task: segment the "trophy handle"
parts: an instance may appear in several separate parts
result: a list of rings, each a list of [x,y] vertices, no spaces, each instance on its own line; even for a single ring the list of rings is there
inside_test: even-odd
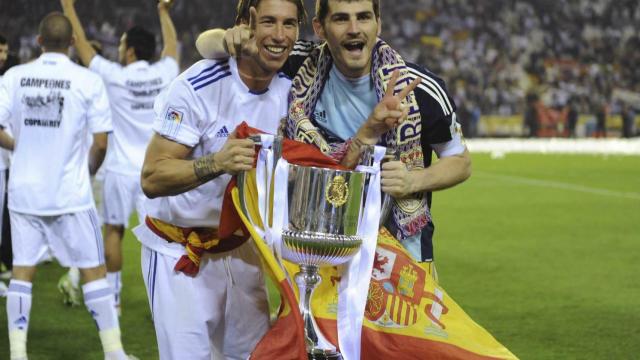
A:
[[[381,212],[380,216],[379,227],[384,226],[390,214],[391,209],[394,201],[392,197],[386,193],[382,193]],[[373,166],[373,156],[375,145],[364,145],[363,148],[360,160],[360,165],[369,166]],[[386,153],[384,157],[381,162],[382,163],[395,160],[399,160],[398,152],[391,148],[386,148]],[[363,200],[367,198],[363,196]]]

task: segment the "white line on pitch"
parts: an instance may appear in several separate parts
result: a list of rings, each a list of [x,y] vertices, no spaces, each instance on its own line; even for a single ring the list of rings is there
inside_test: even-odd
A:
[[[640,193],[630,192],[622,192],[573,184],[561,182],[545,180],[534,179],[523,177],[509,175],[495,174],[484,172],[478,172],[474,171],[473,176],[477,176],[486,177],[535,186],[547,187],[587,193],[591,194],[629,199],[640,200]]]

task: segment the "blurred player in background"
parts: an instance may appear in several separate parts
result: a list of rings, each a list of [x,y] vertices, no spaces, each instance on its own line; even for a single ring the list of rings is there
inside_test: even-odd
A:
[[[9,165],[10,152],[4,149],[0,149],[0,254],[7,250],[4,248],[11,249],[7,244],[2,248],[3,239],[5,241],[10,241],[10,239],[4,239],[4,233],[2,230],[4,227],[4,217],[6,194],[6,181],[8,178],[7,174]],[[9,45],[6,38],[0,34],[0,84],[2,80],[2,76],[6,70],[5,66],[7,63],[9,52]],[[7,289],[6,284],[1,280],[8,280],[11,275],[11,264],[4,264],[4,255],[0,259],[0,297],[5,296]],[[4,130],[10,134],[10,130],[5,128]]]
[[[137,210],[140,217],[144,218],[145,211],[141,207],[142,193],[140,185],[140,175],[146,147],[152,135],[152,125],[154,116],[153,105],[155,98],[179,72],[176,31],[169,14],[171,2],[161,1],[157,5],[164,46],[159,60],[152,63],[156,49],[155,35],[136,25],[122,35],[118,50],[119,62],[112,62],[98,55],[87,39],[74,7],[75,0],[61,0],[64,13],[70,18],[77,40],[75,46],[81,62],[102,77],[106,84],[112,109],[114,130],[109,139],[109,152],[105,165],[103,207],[103,217],[105,232],[105,251],[107,266],[107,277],[115,292],[116,305],[120,313],[120,295],[122,287],[121,273],[122,263],[122,239],[133,210]],[[61,287],[73,296],[73,291],[62,278]]]
[[[73,306],[80,306],[82,302],[80,288],[80,273],[78,268],[72,266],[69,271],[60,278],[57,285],[59,290],[63,295],[63,303]],[[103,223],[102,218],[104,171],[104,166],[102,166],[92,178],[92,191],[98,214],[99,224],[102,229]],[[102,44],[95,40],[89,42],[98,55],[102,55]],[[71,51],[73,61],[81,65],[83,65],[78,57],[74,46]],[[109,161],[107,156],[105,162]],[[107,155],[110,154],[108,150]],[[117,305],[115,306],[119,309]]]
[[[50,13],[40,23],[38,42],[42,48],[43,54],[33,62],[13,68],[6,73],[0,88],[0,125],[14,129],[15,145],[0,141],[7,148],[14,150],[9,183],[9,204],[13,233],[13,273],[9,288],[6,305],[11,359],[27,359],[27,338],[32,298],[32,284],[37,264],[49,249],[63,266],[75,266],[80,268],[84,283],[82,287],[85,303],[96,324],[106,360],[129,359],[122,347],[119,324],[111,288],[105,278],[104,247],[91,192],[90,177],[101,165],[107,148],[107,132],[112,131],[111,114],[105,86],[100,77],[72,62],[68,56],[69,47],[74,43],[70,21],[60,13]],[[5,139],[6,133],[0,130],[0,139]],[[93,142],[88,135],[93,134]]]

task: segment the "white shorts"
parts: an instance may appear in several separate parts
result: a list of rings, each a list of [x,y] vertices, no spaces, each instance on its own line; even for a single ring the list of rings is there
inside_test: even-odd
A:
[[[223,359],[246,359],[269,328],[269,312],[263,274],[257,252],[251,240],[236,249],[220,254],[206,253],[201,260],[200,271],[194,278],[173,270],[178,259],[155,251],[143,245],[142,250],[142,269],[155,327],[161,360],[178,359],[205,360],[218,359],[221,355]]]
[[[140,183],[140,176],[125,175],[106,170],[104,177],[103,194],[102,202],[103,206],[103,220],[105,224],[127,226],[133,210],[136,210],[140,219],[143,219],[144,215],[142,204],[144,197]]]
[[[13,266],[34,266],[47,256],[47,250],[50,249],[53,255],[63,267],[92,268],[104,264],[104,245],[95,207],[84,211],[54,216],[39,216],[10,211],[10,217],[12,230]]]

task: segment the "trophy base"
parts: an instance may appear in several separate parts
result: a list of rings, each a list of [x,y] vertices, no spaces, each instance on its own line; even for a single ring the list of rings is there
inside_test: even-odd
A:
[[[308,353],[308,360],[341,360],[343,359],[340,353],[335,351],[319,349],[315,349]]]

